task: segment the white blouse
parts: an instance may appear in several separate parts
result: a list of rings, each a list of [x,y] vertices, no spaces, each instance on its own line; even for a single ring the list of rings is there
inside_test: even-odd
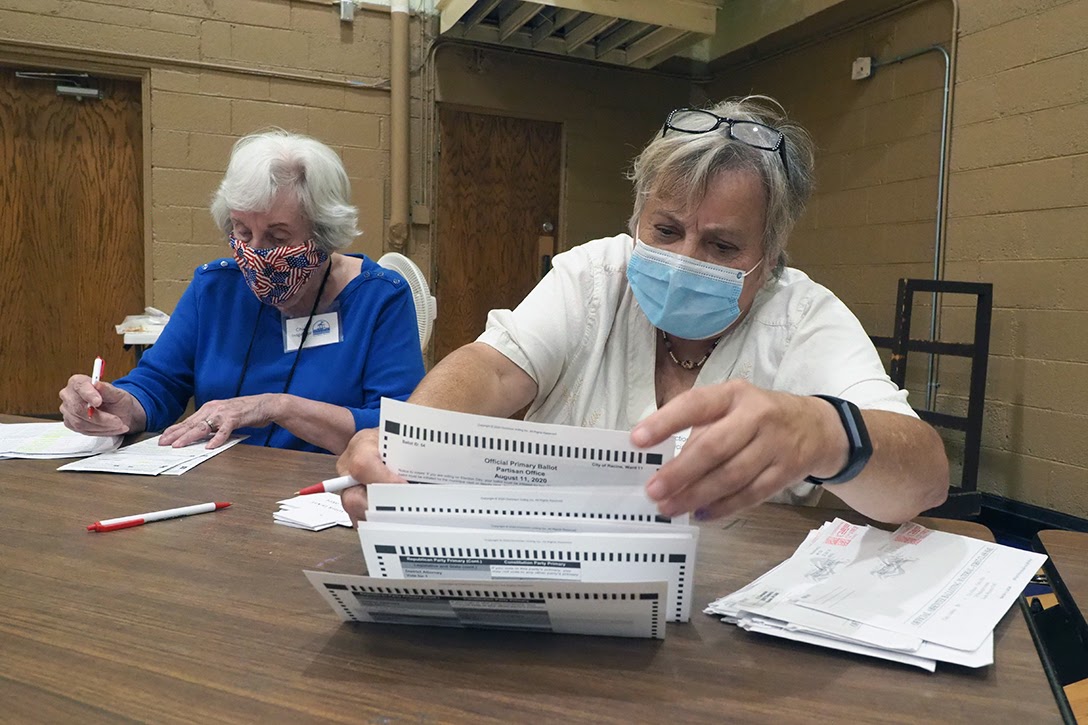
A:
[[[536,381],[539,391],[529,410],[526,420],[627,431],[657,408],[655,385],[656,331],[639,307],[625,276],[633,239],[625,234],[589,242],[554,257],[552,270],[515,310],[492,310],[484,333],[477,339],[501,352]],[[904,392],[891,382],[875,349],[858,320],[836,296],[798,270],[789,268],[759,292],[746,318],[723,337],[697,376],[695,388],[740,377],[760,388],[801,395],[826,394],[850,400],[863,409],[878,409],[916,417]],[[773,500],[815,503],[820,487],[801,481]]]

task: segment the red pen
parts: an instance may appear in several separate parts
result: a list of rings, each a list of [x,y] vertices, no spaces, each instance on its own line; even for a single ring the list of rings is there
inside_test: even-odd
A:
[[[104,360],[100,357],[96,357],[93,367],[91,381],[92,385],[97,384],[100,380],[104,370]],[[93,406],[88,406],[88,416],[93,417],[95,410]]]
[[[329,493],[338,492],[351,487],[361,485],[349,475],[323,481],[319,483],[306,487],[297,492],[296,495],[306,495],[327,492]]]
[[[99,521],[87,527],[87,531],[105,532],[142,525],[148,523],[165,519],[180,517],[210,512],[231,506],[230,502],[210,502],[208,503],[200,504],[154,512]]]

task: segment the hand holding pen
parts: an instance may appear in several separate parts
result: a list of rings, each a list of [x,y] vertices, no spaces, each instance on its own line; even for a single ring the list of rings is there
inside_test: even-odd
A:
[[[143,409],[133,396],[121,389],[101,380],[104,370],[104,360],[96,357],[91,376],[77,374],[72,376],[65,387],[59,393],[64,424],[72,430],[87,435],[109,436],[141,431],[145,429],[146,417]]]

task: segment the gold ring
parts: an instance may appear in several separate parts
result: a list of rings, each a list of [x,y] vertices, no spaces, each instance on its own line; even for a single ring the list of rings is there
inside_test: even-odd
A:
[[[211,433],[216,433],[219,427],[212,422],[211,418],[204,419],[204,423],[207,427]]]

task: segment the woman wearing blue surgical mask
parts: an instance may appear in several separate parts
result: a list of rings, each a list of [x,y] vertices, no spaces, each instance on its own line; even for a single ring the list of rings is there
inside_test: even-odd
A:
[[[832,293],[786,263],[785,244],[811,192],[812,144],[803,130],[788,121],[763,97],[725,101],[711,108],[674,110],[632,166],[635,201],[629,234],[591,241],[555,257],[552,271],[515,310],[494,310],[479,340],[450,354],[427,375],[409,402],[504,417],[528,405],[527,419],[551,423],[630,430],[635,445],[649,446],[691,429],[683,449],[646,486],[664,516],[692,512],[698,518],[719,518],[768,500],[813,503],[825,485],[862,514],[888,522],[905,521],[945,500],[949,469],[940,436],[917,417],[890,379],[861,324]],[[361,431],[337,464],[360,481],[395,480],[379,461],[374,431]],[[365,514],[365,491],[357,486],[343,493],[344,506],[354,517]]]
[[[347,174],[334,150],[313,139],[279,130],[243,137],[235,146],[211,210],[229,256],[200,266],[159,338],[130,373],[111,384],[74,374],[60,394],[66,426],[92,436],[165,429],[159,444],[179,447],[206,439],[208,449],[223,445],[233,433],[248,435],[247,444],[339,453],[357,430],[377,425],[381,397],[407,398],[424,373],[412,295],[404,279],[364,256],[340,253],[358,234]],[[196,413],[177,423],[191,397],[195,399]]]

